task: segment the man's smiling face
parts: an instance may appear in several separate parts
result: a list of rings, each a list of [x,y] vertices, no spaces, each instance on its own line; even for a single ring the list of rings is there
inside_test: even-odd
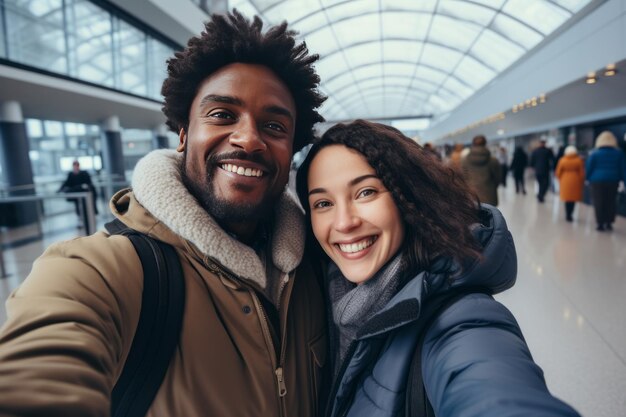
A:
[[[269,68],[259,65],[236,63],[220,68],[201,83],[190,109],[188,131],[181,130],[179,151],[184,151],[183,181],[200,204],[224,227],[229,224],[245,221],[255,221],[266,215],[271,209],[275,200],[283,191],[288,179],[293,147],[296,113],[294,99],[284,83]]]

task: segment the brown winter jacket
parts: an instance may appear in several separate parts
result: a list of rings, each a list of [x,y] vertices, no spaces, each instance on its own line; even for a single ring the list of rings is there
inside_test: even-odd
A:
[[[476,193],[481,203],[485,203],[497,206],[498,200],[497,188],[501,181],[502,169],[497,159],[491,156],[490,151],[484,146],[472,146],[466,157],[462,159],[461,165],[465,177],[472,188]]]
[[[584,163],[580,157],[574,154],[575,155],[564,155],[559,161],[555,173],[556,177],[559,179],[560,191],[560,200],[568,202],[575,202],[583,200],[583,191],[585,178]]]
[[[186,287],[186,301],[181,338],[163,383],[147,416],[177,417],[314,416],[326,357],[325,316],[320,288],[307,262],[297,268],[303,253],[304,231],[301,212],[290,195],[284,194],[277,205],[271,256],[277,268],[283,271],[278,285],[270,285],[258,256],[250,249],[224,233],[185,190],[178,176],[179,156],[170,151],[156,151],[137,164],[133,192],[126,190],[115,195],[110,204],[114,214],[129,226],[173,245],[180,256]],[[139,315],[143,276],[138,256],[127,238],[98,232],[94,235],[53,245],[34,263],[32,273],[7,301],[8,321],[0,333],[0,416],[109,416],[111,390],[120,374],[132,341]],[[279,302],[281,345],[274,346],[260,297],[264,292]],[[283,370],[286,393],[282,397],[276,372]]]

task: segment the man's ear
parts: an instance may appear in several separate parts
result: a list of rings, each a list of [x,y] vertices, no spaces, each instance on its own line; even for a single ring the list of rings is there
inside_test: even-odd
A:
[[[179,134],[179,144],[177,148],[178,153],[179,152],[183,152],[185,149],[187,139],[187,135],[184,128],[181,128]]]

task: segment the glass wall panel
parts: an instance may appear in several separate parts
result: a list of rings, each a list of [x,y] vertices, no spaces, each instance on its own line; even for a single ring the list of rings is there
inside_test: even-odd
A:
[[[114,43],[115,47],[114,54],[114,58],[116,78],[115,86],[122,91],[127,91],[139,95],[147,96],[147,49],[146,34],[125,22],[116,18],[114,21]]]
[[[8,58],[17,62],[56,72],[67,73],[67,65],[66,52],[67,48],[64,30],[64,22],[62,0],[5,0],[6,26],[8,41]]]
[[[149,37],[148,42],[148,66],[147,93],[148,97],[159,100],[163,99],[160,92],[162,84],[167,75],[167,66],[166,62],[174,53],[173,49]]]
[[[4,6],[3,8],[1,1],[0,3],[0,57],[2,58],[6,58],[6,46],[5,48],[6,42],[5,34],[4,17]]]
[[[65,0],[66,6],[67,33],[69,49],[69,58],[70,62],[69,75],[81,79],[110,87],[114,87],[113,66],[113,46],[111,32],[111,15],[86,0]]]

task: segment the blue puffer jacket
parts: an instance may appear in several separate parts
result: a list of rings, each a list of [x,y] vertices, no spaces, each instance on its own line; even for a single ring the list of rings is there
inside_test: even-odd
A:
[[[587,181],[592,182],[615,182],[624,181],[626,184],[626,159],[622,151],[613,147],[601,147],[594,150],[589,156],[586,162],[585,172]]]
[[[545,384],[542,371],[534,362],[516,320],[508,310],[489,295],[476,293],[464,297],[435,319],[425,337],[422,353],[422,374],[427,393],[437,416],[456,417],[555,416],[579,416],[574,410],[550,394]],[[514,285],[517,271],[517,260],[512,237],[500,212],[491,206],[483,205],[483,223],[473,231],[483,246],[484,260],[475,264],[453,280],[446,274],[421,273],[410,281],[383,309],[363,325],[355,343],[351,347],[337,382],[335,382],[327,415],[334,417],[363,417],[404,416],[406,382],[417,338],[415,328],[419,322],[421,306],[433,295],[463,287],[482,287],[496,294]]]

